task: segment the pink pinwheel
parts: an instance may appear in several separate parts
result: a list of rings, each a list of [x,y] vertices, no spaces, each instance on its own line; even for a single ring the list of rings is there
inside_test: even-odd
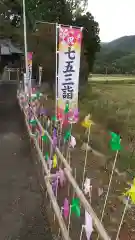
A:
[[[79,113],[78,109],[75,109],[74,112],[74,117],[79,117]]]
[[[76,141],[75,136],[74,138],[71,134],[70,143],[70,145],[73,149],[76,145]]]
[[[59,171],[59,176],[60,186],[63,187],[66,181],[65,175],[63,170],[60,168]]]
[[[46,123],[46,128],[49,128],[51,123],[51,120],[50,122],[49,116]]]
[[[74,114],[74,120],[77,122],[79,118],[79,113],[78,109],[75,109]]]
[[[87,240],[90,240],[91,235],[93,231],[93,227],[92,218],[88,212],[86,210],[85,213],[85,227],[84,225],[85,229]]]
[[[52,166],[52,162],[53,162],[50,158],[48,162],[49,170],[51,170]]]
[[[70,206],[69,208],[69,202],[67,198],[65,198],[63,208],[63,213],[66,220],[67,220],[67,219],[69,215],[69,210]]]
[[[58,112],[57,117],[59,121],[62,121],[63,118],[62,113]]]
[[[84,193],[86,194],[90,194],[91,184],[91,179],[86,177],[84,184]]]

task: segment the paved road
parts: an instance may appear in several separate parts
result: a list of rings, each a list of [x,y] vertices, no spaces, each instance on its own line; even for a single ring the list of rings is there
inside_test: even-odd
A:
[[[15,93],[15,86],[6,87],[0,86],[0,100],[4,101],[7,97],[8,103],[4,104],[0,103],[0,240],[51,240],[50,229],[46,217],[42,215],[42,199],[39,188],[35,166],[32,159],[31,155],[29,142],[27,138],[25,128],[20,110],[12,100]]]

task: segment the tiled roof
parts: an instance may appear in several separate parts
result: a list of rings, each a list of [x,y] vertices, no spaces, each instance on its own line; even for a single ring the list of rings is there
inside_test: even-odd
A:
[[[0,55],[10,55],[14,53],[19,54],[23,54],[23,52],[18,48],[12,44],[11,40],[7,39],[0,39]]]

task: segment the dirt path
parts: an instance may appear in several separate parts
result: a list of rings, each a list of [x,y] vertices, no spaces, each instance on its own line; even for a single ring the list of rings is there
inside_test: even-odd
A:
[[[30,149],[30,145],[26,134],[26,130],[23,122],[23,118],[18,107],[11,100],[11,93],[9,98],[7,94],[8,102],[5,106],[0,102],[0,239],[3,240],[51,240],[49,225],[47,221],[46,216],[43,217],[42,213],[42,199],[39,188],[36,171],[31,155]],[[2,88],[0,85],[0,98],[4,101],[7,90],[5,93],[6,88]],[[16,91],[12,88],[13,92]]]

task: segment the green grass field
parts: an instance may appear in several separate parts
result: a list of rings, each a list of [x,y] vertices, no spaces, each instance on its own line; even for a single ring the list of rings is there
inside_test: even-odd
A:
[[[115,81],[116,82],[117,80],[117,84],[119,81],[120,83],[123,82],[130,83],[134,83],[135,79],[135,76],[132,76],[128,75],[130,76],[124,75],[108,75],[98,74],[100,75],[96,74],[93,74],[92,77],[89,77],[89,82],[101,82],[99,83],[104,82],[102,83],[110,82],[108,83],[112,82],[111,83]]]
[[[105,154],[109,155],[110,153],[107,143],[106,139],[102,133],[102,130],[105,130],[107,134],[110,130],[118,133],[122,136],[123,148],[120,159],[123,161],[119,161],[119,168],[122,170],[130,170],[134,172],[135,168],[135,109],[135,86],[131,84],[132,85],[126,84],[122,85],[112,84],[94,84],[90,85],[88,90],[84,94],[81,99],[81,106],[82,114],[91,113],[94,120],[97,124],[99,128],[99,132],[94,129],[93,136],[93,141],[96,148]],[[101,129],[101,134],[100,132]]]
[[[116,163],[115,170],[117,170],[117,174],[114,173],[110,191],[109,198],[106,210],[107,213],[104,220],[104,225],[108,230],[113,240],[116,236],[115,231],[118,227],[118,224],[120,221],[124,207],[123,203],[120,201],[122,194],[128,186],[127,187],[127,182],[132,180],[133,177],[135,177],[135,85],[131,84],[118,84],[114,81],[116,83],[103,84],[99,81],[100,82],[90,84],[80,96],[80,112],[82,119],[86,114],[91,113],[92,119],[96,125],[93,125],[91,129],[91,136],[90,134],[91,144],[92,148],[96,150],[106,156],[107,161],[105,166],[100,157],[91,155],[88,156],[88,160],[89,166],[87,164],[87,171],[89,176],[93,176],[98,180],[98,184],[102,180],[102,186],[107,187],[112,169],[112,165],[114,161],[115,155],[116,153],[111,150],[109,144],[110,136],[109,132],[112,131],[117,133],[121,135],[121,144],[122,148],[118,155],[118,158]],[[125,224],[123,228],[123,233],[121,232],[121,239],[128,239],[127,232],[128,228],[134,240],[135,239],[134,228],[134,211],[132,207],[125,218]],[[92,202],[93,205],[98,213],[99,215],[99,209],[102,210],[102,202],[100,198],[99,208]],[[109,212],[113,205],[116,211],[112,212]],[[114,223],[110,222],[113,217],[115,219]],[[110,213],[111,219],[108,218]],[[83,132],[80,136],[82,137]]]

